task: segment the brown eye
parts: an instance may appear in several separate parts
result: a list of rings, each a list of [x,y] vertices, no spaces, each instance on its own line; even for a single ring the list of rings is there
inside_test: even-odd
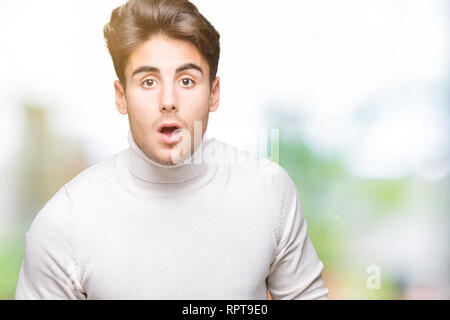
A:
[[[192,87],[194,83],[194,81],[193,80],[188,78],[185,78],[181,80],[183,86],[188,87]]]
[[[155,83],[155,81],[151,79],[148,79],[143,82],[145,88],[153,87]]]

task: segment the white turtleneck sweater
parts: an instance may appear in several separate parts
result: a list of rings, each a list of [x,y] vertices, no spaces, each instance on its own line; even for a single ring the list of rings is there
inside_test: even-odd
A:
[[[260,159],[216,139],[205,138],[191,157],[178,166],[162,166],[150,159],[135,142],[130,131],[128,137],[130,147],[86,169],[59,190],[38,213],[26,234],[26,246],[15,295],[16,299],[265,299],[269,290],[273,299],[327,299],[328,292],[321,277],[323,266],[309,238],[300,198],[294,183],[282,167],[268,159]]]

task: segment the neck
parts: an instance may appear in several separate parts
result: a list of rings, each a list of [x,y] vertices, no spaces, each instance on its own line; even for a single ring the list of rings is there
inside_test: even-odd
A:
[[[210,139],[204,138],[191,155],[186,158],[180,164],[174,165],[163,165],[151,159],[147,155],[137,144],[134,139],[130,130],[128,133],[128,140],[130,148],[130,171],[135,177],[147,182],[156,183],[181,183],[189,180],[201,175],[207,168],[206,161],[203,161],[203,150],[210,141]]]

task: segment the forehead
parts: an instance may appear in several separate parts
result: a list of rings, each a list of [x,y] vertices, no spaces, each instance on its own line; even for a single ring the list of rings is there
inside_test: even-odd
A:
[[[198,65],[203,69],[205,73],[209,72],[209,68],[207,62],[197,48],[193,44],[188,41],[170,38],[163,36],[155,36],[141,44],[134,49],[129,58],[125,72],[126,72],[127,77],[130,76],[131,72],[137,68],[144,65],[151,65],[159,68],[162,72],[166,71],[171,72],[177,69],[181,65],[187,63],[194,63]]]

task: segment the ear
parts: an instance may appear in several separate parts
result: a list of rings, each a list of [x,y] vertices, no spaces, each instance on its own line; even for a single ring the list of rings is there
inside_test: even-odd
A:
[[[117,80],[114,81],[115,97],[116,107],[120,114],[125,115],[127,114],[127,103],[125,94],[125,90],[123,88],[122,84]]]
[[[210,112],[213,112],[217,110],[219,106],[220,98],[220,78],[218,77],[216,77],[214,81],[213,81],[211,93],[210,102]]]

